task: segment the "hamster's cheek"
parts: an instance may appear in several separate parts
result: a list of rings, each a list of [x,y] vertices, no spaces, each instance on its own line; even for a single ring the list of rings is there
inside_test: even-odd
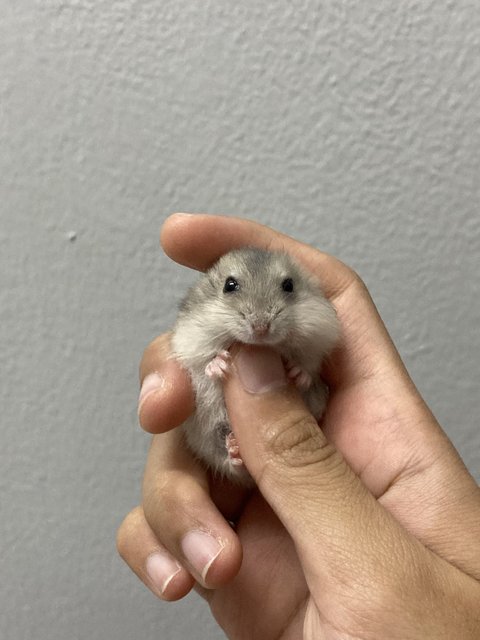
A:
[[[226,314],[223,319],[224,327],[227,332],[231,335],[233,340],[237,340],[241,342],[246,342],[250,337],[250,333],[245,323],[241,321],[241,319],[234,316],[228,317]]]
[[[296,322],[294,317],[290,310],[285,310],[281,315],[276,317],[272,324],[272,330],[279,338],[285,339],[289,337],[294,331]]]

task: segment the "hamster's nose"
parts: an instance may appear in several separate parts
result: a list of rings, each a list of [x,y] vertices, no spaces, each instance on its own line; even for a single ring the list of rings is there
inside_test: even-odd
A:
[[[256,337],[264,337],[268,334],[270,327],[270,322],[255,322],[257,323],[252,323],[252,329],[255,336]]]

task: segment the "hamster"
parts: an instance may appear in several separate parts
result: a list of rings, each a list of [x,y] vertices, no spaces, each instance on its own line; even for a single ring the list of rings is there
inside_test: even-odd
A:
[[[196,396],[196,410],[182,425],[187,445],[198,459],[216,475],[224,476],[235,483],[249,487],[254,482],[242,462],[238,446],[231,430],[223,397],[222,378],[228,370],[230,355],[228,349],[234,343],[257,344],[271,347],[280,353],[288,376],[301,391],[307,405],[314,416],[320,418],[326,404],[327,390],[319,376],[320,364],[336,343],[339,333],[339,325],[334,307],[325,297],[315,279],[287,254],[248,247],[231,251],[220,258],[190,289],[182,302],[172,335],[172,354],[189,373]]]

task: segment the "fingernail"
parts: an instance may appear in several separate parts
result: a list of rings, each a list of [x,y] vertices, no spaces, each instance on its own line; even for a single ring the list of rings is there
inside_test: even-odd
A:
[[[260,394],[277,389],[286,385],[287,381],[283,364],[279,354],[270,349],[260,348],[251,349],[242,347],[234,359],[234,365],[241,383],[245,390],[254,394]]]
[[[138,412],[140,412],[141,407],[144,401],[149,394],[156,391],[160,390],[164,385],[164,378],[159,374],[155,372],[147,375],[144,379],[141,388],[139,396],[138,405]]]
[[[191,531],[184,536],[181,542],[182,550],[187,560],[192,566],[201,576],[204,582],[209,569],[224,547],[215,538],[203,531]]]
[[[150,579],[156,588],[163,594],[171,581],[181,570],[182,566],[166,553],[157,551],[148,556],[146,563],[146,570]]]

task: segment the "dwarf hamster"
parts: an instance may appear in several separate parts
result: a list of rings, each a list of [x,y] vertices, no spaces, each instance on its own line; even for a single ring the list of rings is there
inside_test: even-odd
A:
[[[229,347],[235,342],[270,346],[280,353],[288,375],[302,392],[305,402],[313,414],[319,419],[325,407],[327,391],[319,376],[321,362],[334,345],[340,332],[335,309],[324,295],[315,279],[294,261],[288,254],[251,248],[241,248],[223,255],[190,289],[182,302],[172,335],[172,354],[190,374],[196,397],[196,410],[182,426],[187,444],[196,457],[216,474],[225,476],[238,484],[250,486],[253,482],[241,459],[239,449],[231,430],[224,402],[221,379],[229,367]]]

